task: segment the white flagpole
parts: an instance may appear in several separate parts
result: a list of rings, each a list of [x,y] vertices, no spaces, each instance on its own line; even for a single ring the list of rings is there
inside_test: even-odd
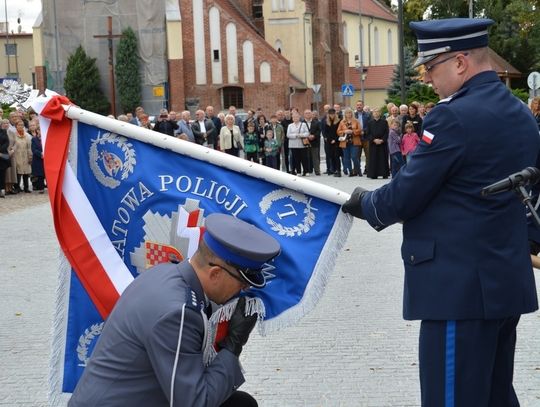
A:
[[[179,139],[125,122],[103,116],[80,108],[73,105],[69,106],[64,105],[67,117],[94,126],[172,151],[203,161],[207,162],[241,173],[273,183],[278,185],[341,205],[351,196],[340,190],[289,174],[243,159],[232,156],[194,143]]]

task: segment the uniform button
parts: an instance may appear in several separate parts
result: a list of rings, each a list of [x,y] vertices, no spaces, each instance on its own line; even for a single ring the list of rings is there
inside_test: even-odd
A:
[[[414,255],[411,255],[410,258],[411,262],[414,262],[415,260],[415,259]]]

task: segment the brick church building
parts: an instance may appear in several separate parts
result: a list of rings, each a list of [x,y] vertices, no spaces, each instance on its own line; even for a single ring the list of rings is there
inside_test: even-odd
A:
[[[275,1],[247,0],[236,1],[228,0],[180,0],[180,7],[182,28],[183,60],[169,60],[169,73],[171,88],[171,104],[173,108],[185,100],[187,105],[197,104],[203,106],[211,104],[225,110],[231,104],[241,108],[261,108],[265,111],[274,111],[276,107],[299,106],[303,108],[314,105],[313,84],[321,84],[321,100],[331,101],[345,79],[347,55],[342,45],[341,0],[320,1],[282,0]]]
[[[109,95],[107,41],[97,41],[94,35],[104,31],[105,18],[110,15],[113,19],[113,32],[118,33],[127,26],[132,27],[138,38],[141,63],[142,104],[148,112],[157,112],[162,105],[177,111],[214,106],[217,111],[227,109],[229,105],[235,105],[238,109],[261,108],[267,113],[290,106],[304,108],[317,106],[314,102],[330,103],[339,98],[340,86],[348,80],[348,55],[343,43],[342,0],[161,0],[152,11],[144,10],[145,0],[117,0],[105,7],[97,2],[81,6],[68,0],[56,0],[56,11],[53,16],[53,0],[43,0],[43,23],[34,29],[37,38],[44,43],[37,48],[42,50],[42,65],[35,68],[46,71],[37,86],[61,90],[61,81],[52,86],[54,79],[64,77],[68,56],[81,44],[89,56],[97,58],[104,94]],[[314,84],[316,89],[321,88],[318,96],[313,93]],[[156,92],[159,87],[167,91]]]

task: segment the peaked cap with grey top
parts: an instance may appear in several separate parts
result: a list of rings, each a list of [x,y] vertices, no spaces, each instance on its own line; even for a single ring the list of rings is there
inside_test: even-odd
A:
[[[445,53],[485,47],[488,45],[488,27],[495,22],[490,19],[458,18],[452,18],[448,19],[429,20],[410,23],[410,28],[416,33],[418,44],[418,57],[413,66],[417,67],[434,59],[439,55]]]
[[[258,288],[264,287],[266,283],[264,271],[270,261],[280,253],[280,245],[276,239],[257,227],[233,216],[219,213],[214,213],[205,218],[205,232],[202,238],[210,250],[217,256],[233,267],[237,269],[243,279],[251,286]]]

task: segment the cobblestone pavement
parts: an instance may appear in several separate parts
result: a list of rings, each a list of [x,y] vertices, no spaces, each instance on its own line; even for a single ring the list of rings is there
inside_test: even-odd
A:
[[[25,209],[48,202],[49,202],[47,190],[44,194],[40,194],[36,192],[28,193],[19,193],[15,195],[7,195],[6,198],[0,198],[0,216],[17,211]]]
[[[377,234],[364,222],[356,220],[323,296],[316,308],[297,325],[264,337],[254,333],[241,356],[247,380],[242,388],[256,396],[261,406],[309,407],[360,406],[419,406],[417,351],[418,322],[403,321],[401,317],[403,270],[400,256],[401,228],[395,225]],[[58,250],[46,195],[27,194],[8,198],[0,201],[0,291],[0,407],[47,406],[47,381]],[[515,384],[522,406],[540,407],[540,312],[523,316],[519,326],[515,370]],[[361,178],[336,178],[324,176],[310,178],[350,193],[357,184],[372,190],[386,181]]]

